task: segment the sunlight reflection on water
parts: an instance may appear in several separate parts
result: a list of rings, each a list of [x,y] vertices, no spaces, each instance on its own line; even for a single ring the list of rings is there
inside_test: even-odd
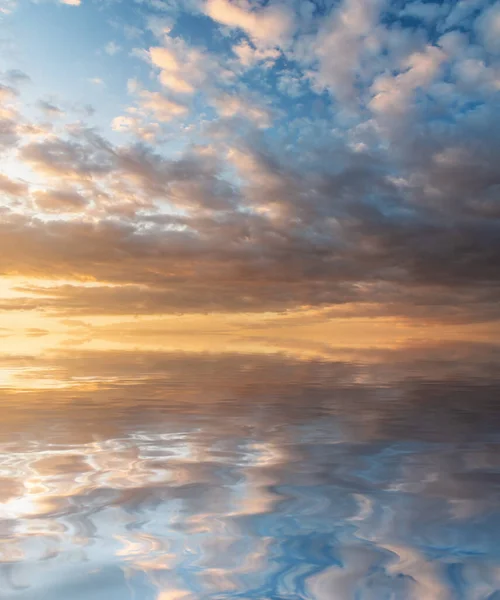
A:
[[[326,359],[298,360],[285,356],[86,352],[50,357],[45,364],[6,365],[6,369],[25,369],[25,385],[3,388],[0,431],[0,586],[2,598],[28,600],[169,600],[214,598],[270,599],[495,599],[500,596],[500,433],[498,350],[487,346],[470,349],[364,354],[357,360]]]

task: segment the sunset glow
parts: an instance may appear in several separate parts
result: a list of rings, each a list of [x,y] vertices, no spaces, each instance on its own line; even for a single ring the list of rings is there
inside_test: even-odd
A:
[[[500,0],[0,0],[0,600],[500,600]]]

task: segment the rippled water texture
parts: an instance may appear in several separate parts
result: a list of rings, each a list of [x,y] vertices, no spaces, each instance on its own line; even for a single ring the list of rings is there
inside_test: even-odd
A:
[[[4,358],[0,430],[0,594],[3,600],[57,600],[300,599],[424,599],[500,599],[500,470],[499,351],[485,346],[362,352],[301,360],[284,355],[72,352],[35,361]]]

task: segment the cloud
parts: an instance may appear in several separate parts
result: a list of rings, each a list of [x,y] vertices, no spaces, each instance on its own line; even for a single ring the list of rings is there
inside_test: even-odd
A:
[[[111,170],[114,156],[110,149],[109,145],[100,138],[87,131],[82,131],[81,136],[77,134],[71,139],[49,138],[39,142],[33,142],[23,145],[19,152],[19,158],[29,164],[40,173],[50,177],[66,176],[70,178],[89,177],[95,174],[105,174]]]
[[[278,89],[284,94],[294,98],[300,96],[305,93],[303,86],[303,82],[301,78],[291,73],[285,73],[279,77],[278,82]]]
[[[258,7],[245,0],[234,2],[227,0],[207,0],[205,7],[206,14],[215,21],[231,28],[242,29],[250,38],[257,47],[264,47],[271,48],[277,46],[287,46],[296,28],[294,13],[284,4],[274,2],[267,5]]]
[[[22,181],[9,171],[0,180],[1,191],[10,197],[0,213],[0,265],[2,272],[32,277],[96,281],[96,286],[57,286],[42,295],[35,285],[21,306],[78,314],[286,311],[322,308],[349,317],[354,310],[367,316],[469,322],[499,319],[499,194],[500,114],[497,101],[500,73],[491,34],[495,5],[475,3],[472,12],[459,3],[406,2],[403,13],[388,1],[343,0],[316,11],[311,5],[296,15],[288,5],[209,0],[181,14],[205,25],[203,38],[210,50],[190,44],[173,25],[173,12],[155,26],[157,41],[131,53],[148,67],[124,74],[128,93],[114,119],[105,114],[113,134],[63,119],[45,125],[21,115],[22,96],[16,86],[25,78],[1,76],[0,135],[8,161],[24,175]],[[37,105],[52,115],[59,114],[57,105],[42,99]],[[231,39],[221,39],[218,24],[235,31]]]
[[[159,123],[147,123],[141,118],[125,115],[114,118],[111,125],[113,130],[119,132],[130,133],[135,137],[146,142],[155,142],[161,135],[161,129]]]
[[[8,15],[16,8],[17,4],[17,0],[1,0],[0,3],[0,18],[3,16]]]
[[[171,94],[178,100],[184,96],[188,97],[197,94],[203,94],[207,100],[217,94],[218,90],[234,84],[235,80],[234,62],[229,57],[212,53],[204,48],[190,46],[181,38],[174,38],[166,34],[162,39],[162,46],[150,47],[148,51],[139,53],[140,57],[151,63],[155,69],[159,70],[158,80],[167,93]]]
[[[438,290],[457,289],[495,275],[492,238],[485,239],[486,227],[475,232],[464,229],[460,237],[456,229],[449,236],[444,225],[415,225],[368,212],[360,222],[357,208],[353,207],[343,220],[345,241],[334,239],[335,228],[324,218],[302,218],[297,230],[262,215],[218,218],[197,217],[144,221],[91,224],[27,222],[4,220],[1,239],[2,267],[6,272],[20,270],[27,276],[43,272],[63,278],[70,273],[109,282],[119,286],[90,288],[64,287],[55,289],[36,303],[65,313],[92,314],[97,308],[101,313],[229,311],[280,310],[296,306],[370,301],[391,307],[409,315],[415,299],[433,307],[426,314],[436,314],[439,301],[447,308],[456,294],[439,297]],[[498,315],[495,288],[471,288],[470,298],[463,288],[458,295],[465,304],[491,306],[491,316]],[[303,188],[296,179],[287,184],[276,174],[289,198],[298,198]],[[200,185],[197,207],[207,201],[206,185]],[[259,188],[254,182],[255,193],[270,194],[263,182]],[[193,200],[193,191],[187,188],[187,200]],[[467,249],[460,249],[467,239]],[[409,286],[408,276],[414,279]]]
[[[403,63],[401,73],[394,75],[385,74],[378,77],[374,82],[371,89],[374,96],[370,102],[370,107],[376,114],[391,115],[402,115],[411,107],[415,92],[427,88],[438,74],[440,66],[446,59],[446,55],[441,49],[434,46],[427,46],[424,51],[413,54]]]
[[[202,67],[202,54],[192,49],[186,57],[186,63],[178,54],[179,48],[173,43],[170,48],[164,47],[152,47],[149,51],[149,56],[152,64],[160,69],[160,74],[159,79],[162,85],[177,93],[190,94],[195,91],[194,80],[202,80],[204,77]]]
[[[19,69],[10,69],[4,73],[3,77],[10,83],[14,85],[19,85],[31,82],[31,79],[26,73]]]
[[[21,181],[16,181],[1,173],[0,174],[0,191],[8,195],[15,196],[19,197],[27,194],[29,188],[27,184]]]
[[[243,66],[248,67],[255,66],[257,63],[264,62],[266,66],[271,66],[280,56],[280,51],[276,48],[256,48],[246,40],[242,40],[231,48]]]
[[[490,91],[495,91],[500,89],[500,70],[497,68],[487,67],[482,60],[475,58],[467,58],[456,62],[454,68],[454,73],[457,79],[459,87],[464,89],[469,93],[474,95],[480,93],[486,94]]]
[[[194,147],[174,161],[142,146],[114,146],[87,130],[78,130],[67,140],[52,138],[22,146],[20,156],[42,175],[82,186],[97,198],[91,221],[50,223],[5,212],[2,217],[0,253],[2,270],[27,276],[78,277],[100,280],[102,286],[89,289],[70,287],[51,290],[51,298],[41,298],[36,302],[67,314],[100,312],[253,311],[289,309],[300,306],[338,306],[354,304],[363,312],[368,303],[379,307],[371,314],[466,320],[499,318],[496,265],[500,257],[495,190],[500,186],[495,159],[500,153],[491,111],[484,109],[481,120],[477,111],[464,118],[453,137],[437,129],[424,139],[408,140],[408,146],[401,145],[397,163],[390,147],[384,152],[360,152],[343,145],[322,146],[320,155],[300,156],[277,154],[257,138],[234,145]],[[80,197],[49,193],[33,195],[39,209],[48,211],[90,210]],[[417,75],[408,70],[411,91],[416,77],[428,77],[419,57],[411,63]],[[231,116],[237,111],[230,96],[221,107]],[[147,94],[147,99],[154,103],[160,98]],[[228,166],[236,175],[228,178]],[[474,154],[466,148],[475,143]]]
[[[54,118],[59,118],[64,115],[64,111],[52,102],[45,100],[39,100],[37,104],[38,108],[48,117],[53,119]]]
[[[457,2],[448,4],[450,11],[440,29],[444,31],[460,26],[467,27],[473,19],[477,10],[481,9],[485,2],[485,0],[460,0]]]
[[[18,95],[18,93],[16,89],[10,86],[0,84],[0,106],[5,105],[10,102],[16,99]]]
[[[49,190],[45,191],[38,191],[33,194],[36,205],[41,209],[47,212],[78,212],[83,210],[88,203],[86,199],[78,193],[71,190]]]
[[[422,21],[431,23],[435,21],[446,12],[448,7],[447,3],[442,4],[433,2],[412,1],[414,2],[408,2],[400,13],[400,16],[407,16],[422,20]]]
[[[0,84],[0,151],[8,150],[15,146],[19,140],[18,129],[20,118],[16,105],[18,98],[18,93],[17,89],[7,85]]]
[[[377,26],[384,4],[383,0],[375,0],[368,2],[361,0],[342,0],[320,26],[317,36],[312,42],[312,57],[318,64],[318,70],[312,72],[312,77],[319,88],[328,88],[340,101],[352,101],[355,96],[354,83],[366,53],[369,57],[380,49],[380,44],[377,38]]]
[[[487,51],[495,55],[500,54],[500,4],[495,2],[480,14],[475,23],[475,29]]]
[[[184,104],[176,101],[159,92],[152,92],[145,90],[141,90],[138,86],[132,85],[129,81],[129,90],[136,95],[136,100],[135,105],[127,108],[127,114],[119,116],[114,118],[111,125],[113,130],[128,133],[145,142],[153,143],[162,139],[163,133],[162,125],[176,119],[184,117],[188,114],[188,107]]]
[[[116,42],[112,41],[109,41],[104,48],[104,50],[109,56],[113,56],[120,52],[123,49]]]
[[[215,100],[215,105],[220,116],[225,118],[229,118],[237,116],[241,117],[250,121],[260,128],[266,128],[270,127],[272,122],[270,109],[254,104],[238,96],[229,94],[219,96]]]
[[[159,121],[168,121],[175,117],[181,116],[186,114],[188,110],[186,106],[178,102],[172,100],[157,92],[142,91],[139,95],[140,97],[140,106],[145,110],[154,114]]]

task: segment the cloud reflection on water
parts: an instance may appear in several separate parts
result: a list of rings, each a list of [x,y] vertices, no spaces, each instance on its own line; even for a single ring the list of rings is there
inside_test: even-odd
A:
[[[500,591],[500,553],[498,549],[500,482],[500,413],[496,406],[500,384],[496,368],[499,353],[496,347],[479,345],[362,352],[348,358],[330,357],[302,360],[282,355],[74,351],[31,361],[4,357],[5,368],[23,367],[31,385],[3,389],[0,431],[0,586],[7,599],[180,600],[211,598],[342,600],[492,598]],[[61,385],[45,386],[43,375]]]

